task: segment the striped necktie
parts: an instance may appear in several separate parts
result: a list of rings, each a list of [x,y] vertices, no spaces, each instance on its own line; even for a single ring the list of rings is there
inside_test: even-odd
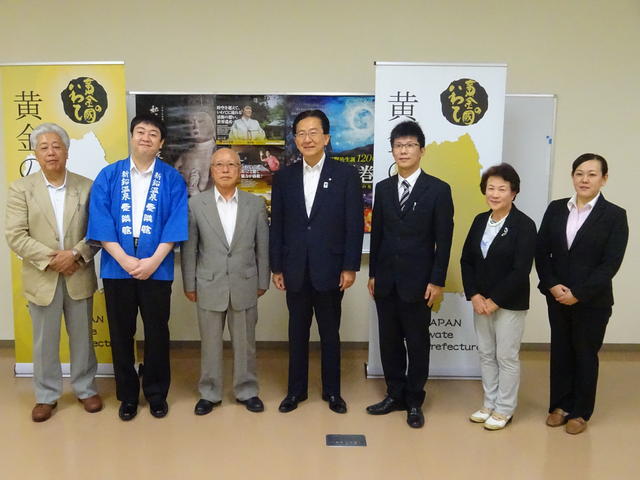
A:
[[[410,194],[410,184],[405,180],[407,179],[403,180],[401,185],[404,189],[400,197],[399,204],[400,202],[401,211],[403,211]]]

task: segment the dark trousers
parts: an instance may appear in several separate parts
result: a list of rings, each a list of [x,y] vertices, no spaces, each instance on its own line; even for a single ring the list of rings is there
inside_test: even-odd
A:
[[[387,394],[398,401],[404,401],[408,407],[418,407],[423,404],[425,396],[424,388],[428,377],[429,369],[430,340],[428,329],[432,311],[424,300],[416,302],[406,302],[401,299],[395,287],[388,295],[375,299],[378,314],[379,338],[382,365],[387,386]]]
[[[602,345],[607,324],[611,314],[611,308],[593,308],[580,305],[566,306],[558,303],[552,298],[547,297],[547,301],[551,332],[550,385],[550,400],[549,413],[558,407],[569,413],[568,419],[581,417],[588,421],[594,410],[599,365],[598,352]]]
[[[170,314],[171,281],[124,279],[103,279],[115,377],[117,400],[138,403],[140,384],[134,365],[134,337],[136,330],[136,320],[139,308],[143,323],[145,339],[142,384],[144,396],[149,402],[165,400],[170,386],[169,331],[168,323]]]
[[[300,291],[292,292],[287,290],[286,297],[289,314],[289,367],[288,394],[297,396],[306,395],[308,390],[308,362],[310,329],[313,315],[315,313],[321,344],[321,360],[322,394],[327,395],[340,395],[340,340],[339,331],[341,315],[341,304],[343,293],[338,288],[328,291],[318,291],[313,288],[307,270],[303,286]]]

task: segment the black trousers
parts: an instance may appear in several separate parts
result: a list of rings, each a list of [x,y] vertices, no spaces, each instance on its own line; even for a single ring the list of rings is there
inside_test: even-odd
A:
[[[172,281],[124,279],[103,279],[115,377],[117,400],[138,403],[140,386],[138,376],[134,367],[134,337],[136,330],[136,320],[139,309],[143,322],[145,339],[142,384],[144,396],[149,402],[165,400],[170,386],[169,331],[170,302]]]
[[[581,417],[588,421],[594,411],[599,366],[598,353],[602,345],[608,321],[611,315],[611,307],[597,308],[580,305],[566,306],[558,303],[552,298],[547,297],[548,312],[551,330],[550,389],[550,398],[549,413],[558,407],[569,413],[568,419]]]
[[[340,395],[340,340],[339,331],[341,315],[341,302],[344,294],[338,288],[328,291],[317,291],[312,287],[307,268],[303,286],[300,291],[292,292],[287,290],[286,297],[289,314],[289,367],[288,394],[297,396],[306,395],[308,390],[308,362],[310,329],[313,315],[315,313],[321,344],[321,360],[322,394],[327,395]]]
[[[429,360],[430,350],[429,325],[431,317],[431,309],[424,300],[413,302],[406,302],[401,299],[395,287],[387,296],[375,298],[378,317],[381,358],[387,389],[387,394],[398,401],[404,401],[408,407],[418,407],[423,404],[425,396],[424,388],[429,374]]]

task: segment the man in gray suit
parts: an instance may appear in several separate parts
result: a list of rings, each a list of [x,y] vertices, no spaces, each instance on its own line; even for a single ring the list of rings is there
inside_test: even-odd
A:
[[[211,170],[214,186],[189,200],[189,239],[181,246],[181,261],[185,295],[191,301],[196,302],[201,340],[201,375],[199,383],[200,398],[195,407],[195,415],[207,415],[222,399],[223,365],[223,332],[226,319],[228,323],[234,352],[234,393],[238,402],[244,404],[249,411],[262,412],[265,406],[258,396],[255,353],[255,328],[257,320],[257,300],[269,287],[268,227],[265,203],[261,198],[238,189],[241,165],[238,153],[228,148],[221,148],[211,156]]]

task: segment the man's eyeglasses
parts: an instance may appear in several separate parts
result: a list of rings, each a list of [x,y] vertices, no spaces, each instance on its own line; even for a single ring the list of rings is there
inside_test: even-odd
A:
[[[400,151],[406,148],[408,150],[414,150],[420,147],[419,143],[418,143],[412,142],[414,143],[408,143],[404,144],[398,143],[394,143],[392,147],[393,150]]]

